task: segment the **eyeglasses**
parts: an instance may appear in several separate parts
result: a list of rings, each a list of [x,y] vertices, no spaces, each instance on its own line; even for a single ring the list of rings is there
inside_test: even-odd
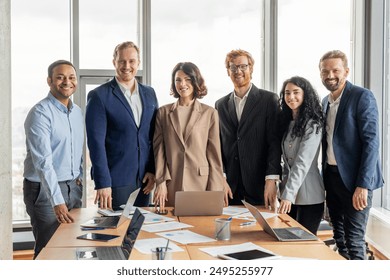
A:
[[[246,69],[247,69],[249,65],[247,64],[242,64],[238,65],[232,64],[229,67],[230,71],[235,72],[237,72],[238,69],[242,71],[246,71]]]

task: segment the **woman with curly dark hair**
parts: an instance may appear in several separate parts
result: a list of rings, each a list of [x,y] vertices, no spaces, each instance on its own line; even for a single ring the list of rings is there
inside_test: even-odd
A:
[[[287,213],[305,227],[313,233],[316,234],[323,215],[324,208],[325,192],[322,178],[319,171],[318,162],[324,119],[318,95],[312,85],[304,78],[296,76],[289,79],[284,82],[280,93],[280,104],[281,110],[280,117],[281,125],[280,127],[283,133],[282,142],[283,173],[282,180],[279,191],[280,204],[279,213]]]
[[[175,191],[188,191],[223,190],[227,188],[226,181],[223,176],[219,129],[219,120],[217,110],[198,101],[201,98],[207,94],[207,89],[203,78],[197,66],[190,62],[180,62],[173,68],[171,79],[171,95],[178,99],[175,103],[162,106],[157,112],[153,145],[154,151],[156,171],[156,188],[153,201],[160,211],[164,210],[165,206],[174,206]]]

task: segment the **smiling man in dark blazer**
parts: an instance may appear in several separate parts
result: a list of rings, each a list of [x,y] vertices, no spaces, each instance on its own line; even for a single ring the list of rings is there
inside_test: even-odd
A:
[[[365,239],[366,226],[372,202],[373,190],[383,186],[383,181],[379,156],[380,138],[378,109],[374,95],[370,90],[356,86],[347,81],[349,71],[347,57],[343,52],[337,50],[328,52],[322,56],[319,63],[320,73],[323,85],[330,91],[329,95],[323,99],[323,109],[326,116],[326,132],[323,143],[323,158],[324,180],[326,192],[326,199],[333,228],[334,237],[339,253],[348,259],[364,259],[366,250]]]
[[[139,48],[132,42],[124,42],[115,47],[113,62],[117,75],[110,81],[89,92],[86,113],[86,125],[88,145],[92,166],[91,174],[95,184],[96,194],[95,203],[99,202],[99,207],[118,209],[120,205],[125,204],[130,194],[136,189],[141,187],[144,189],[139,194],[135,203],[136,206],[149,206],[149,194],[155,183],[154,172],[155,171],[152,144],[155,118],[158,107],[158,103],[154,89],[137,82],[135,77],[140,63]]]
[[[254,61],[251,54],[243,50],[233,50],[227,54],[225,61],[227,72],[234,85],[234,91],[230,93],[216,102],[216,108],[219,114],[220,122],[220,130],[223,166],[227,181],[231,189],[232,197],[230,197],[229,204],[240,204],[244,198],[248,203],[275,208],[277,188],[276,183],[280,179],[281,169],[281,144],[276,132],[277,126],[277,116],[279,111],[278,96],[274,93],[259,89],[251,83]]]

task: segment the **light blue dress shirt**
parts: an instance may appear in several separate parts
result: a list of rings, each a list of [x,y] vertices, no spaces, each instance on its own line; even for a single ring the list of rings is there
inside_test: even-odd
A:
[[[61,103],[49,92],[48,96],[35,105],[28,114],[24,124],[26,136],[26,142],[27,154],[24,163],[24,177],[30,181],[35,182],[40,182],[42,189],[45,193],[53,206],[65,203],[58,182],[60,182],[77,179],[82,177],[82,161],[84,137],[84,119],[81,109],[70,101],[68,109]]]

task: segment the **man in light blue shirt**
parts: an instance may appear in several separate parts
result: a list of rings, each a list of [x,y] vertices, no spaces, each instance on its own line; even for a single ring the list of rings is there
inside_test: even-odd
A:
[[[50,88],[48,96],[39,102],[30,110],[25,121],[26,145],[27,153],[24,165],[24,177],[23,190],[27,213],[30,217],[35,239],[34,259],[52,236],[60,223],[72,223],[74,219],[69,212],[70,209],[82,207],[82,187],[81,181],[82,175],[82,160],[84,136],[84,121],[81,109],[69,99],[77,89],[77,75],[74,67],[70,62],[63,60],[54,61],[49,67],[47,82]]]

